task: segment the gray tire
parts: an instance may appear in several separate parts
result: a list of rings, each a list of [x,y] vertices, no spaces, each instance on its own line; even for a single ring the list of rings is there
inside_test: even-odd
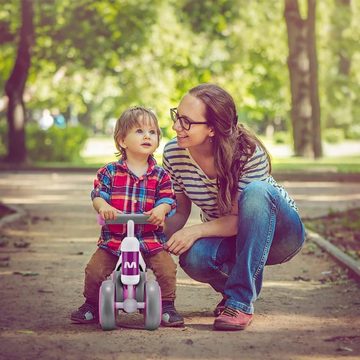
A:
[[[116,302],[123,302],[124,300],[123,289],[123,285],[121,282],[121,271],[114,271],[113,275],[113,279],[115,288],[115,296]]]
[[[116,328],[115,309],[115,288],[113,280],[106,280],[102,282],[99,293],[99,321],[101,326],[103,330],[112,330]]]
[[[142,271],[140,273],[140,280],[138,284],[136,286],[136,301],[139,302],[144,302],[145,297],[144,296],[145,287],[146,277],[146,273]]]
[[[145,309],[144,313],[145,321],[145,328],[148,330],[153,330],[157,329],[160,325],[161,321],[161,293],[160,288],[156,280],[150,280],[145,283]]]

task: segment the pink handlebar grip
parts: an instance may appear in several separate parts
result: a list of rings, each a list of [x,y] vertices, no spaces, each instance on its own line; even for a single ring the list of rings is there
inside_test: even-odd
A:
[[[101,216],[100,214],[97,214],[97,221],[99,225],[103,226],[105,225],[105,221]]]

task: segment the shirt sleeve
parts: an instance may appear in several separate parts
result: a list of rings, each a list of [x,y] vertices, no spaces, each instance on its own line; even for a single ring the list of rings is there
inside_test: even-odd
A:
[[[246,185],[247,185],[253,181],[258,180],[266,180],[269,176],[269,162],[266,154],[264,150],[258,146],[257,146],[256,150],[252,156],[248,160],[243,169],[242,175],[238,183],[238,192],[242,192]]]
[[[174,215],[176,211],[176,200],[175,195],[170,176],[165,172],[167,171],[163,171],[163,175],[159,183],[157,191],[157,195],[155,203],[155,207],[161,204],[167,204],[171,206],[171,210],[170,211],[166,216],[166,217],[170,217]]]
[[[163,167],[165,170],[170,176],[175,193],[183,193],[183,191],[175,174],[171,166],[169,161],[166,156],[166,151],[164,151],[163,160]]]
[[[91,192],[91,199],[94,200],[94,198],[99,197],[103,198],[105,201],[109,202],[110,200],[111,193],[112,177],[110,169],[106,166],[98,170],[96,178],[94,180],[94,187],[92,191]]]

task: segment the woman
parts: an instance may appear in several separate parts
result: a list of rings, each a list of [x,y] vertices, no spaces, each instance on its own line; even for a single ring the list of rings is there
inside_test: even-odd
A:
[[[223,296],[215,311],[214,328],[220,330],[243,330],[252,322],[255,301],[261,291],[264,266],[282,263],[292,258],[302,247],[305,236],[305,231],[294,202],[283,188],[277,184],[270,174],[271,169],[270,158],[265,148],[257,138],[238,123],[234,101],[226,91],[214,84],[202,84],[192,89],[182,99],[177,109],[171,109],[173,128],[178,136],[169,142],[164,149],[163,165],[170,175],[174,184],[178,206],[177,213],[166,221],[167,248],[172,254],[180,255],[179,264],[189,276],[198,281],[208,283]],[[191,212],[191,202],[201,208],[202,223],[183,228]]]

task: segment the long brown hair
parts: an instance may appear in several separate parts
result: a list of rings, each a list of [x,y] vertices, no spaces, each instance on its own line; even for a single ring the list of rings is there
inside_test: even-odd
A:
[[[232,206],[232,202],[237,192],[239,179],[241,178],[244,166],[255,150],[257,145],[263,148],[268,158],[270,170],[271,170],[271,163],[269,154],[262,142],[253,133],[238,122],[236,107],[232,96],[222,88],[214,84],[205,83],[192,88],[188,93],[201,100],[206,106],[205,116],[210,126],[214,127],[215,136],[212,138],[213,142],[215,166],[217,171],[217,183],[219,190],[217,197],[217,202],[219,210],[221,214],[226,214],[230,212]]]

